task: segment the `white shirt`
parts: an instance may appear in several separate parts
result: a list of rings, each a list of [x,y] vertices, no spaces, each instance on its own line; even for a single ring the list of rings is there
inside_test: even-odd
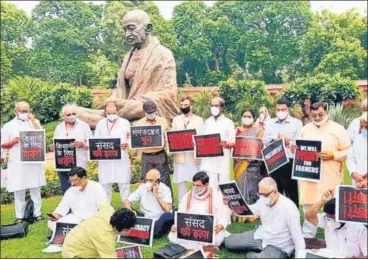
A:
[[[267,121],[267,124],[265,128],[265,132],[263,137],[262,140],[265,146],[269,145],[272,142],[277,140],[278,138],[278,134],[281,134],[286,136],[291,139],[291,142],[295,143],[295,139],[299,136],[303,126],[301,121],[289,115],[282,123],[278,118],[273,118]],[[286,152],[289,158],[293,158],[294,156],[289,147],[286,147]]]
[[[273,207],[267,207],[262,200],[258,200],[255,204],[249,206],[252,212],[260,217],[262,224],[256,231],[254,234],[254,239],[262,239],[262,246],[264,249],[268,245],[272,245],[281,249],[290,255],[295,247],[297,257],[305,254],[305,242],[302,233],[300,222],[300,214],[298,209],[292,201],[281,194],[279,194],[279,200]]]
[[[216,119],[212,116],[205,121],[204,130],[204,134],[214,134],[219,133],[222,141],[226,141],[231,143],[235,143],[235,127],[233,121],[223,115],[221,115]],[[201,170],[207,171],[211,173],[216,173],[226,175],[230,175],[230,149],[223,148],[224,156],[209,158],[205,158],[201,160]]]
[[[71,139],[75,139],[75,141],[84,142],[82,143],[87,142],[88,138],[92,138],[92,133],[88,124],[82,121],[77,119],[75,122],[74,126],[70,129],[67,130],[65,121],[59,124],[55,129],[54,135],[54,139],[62,138],[66,139],[70,138]],[[81,167],[85,169],[86,169],[86,163],[88,156],[88,151],[83,148],[78,148],[76,149],[77,153],[76,152],[77,159],[77,166]]]
[[[99,167],[98,171],[99,177],[99,181],[101,184],[116,183],[123,183],[128,184],[130,183],[131,171],[129,156],[127,149],[123,149],[125,150],[121,150],[122,158],[121,160],[107,161],[99,161]],[[94,135],[94,138],[120,138],[122,144],[127,142],[127,135],[130,131],[130,123],[127,119],[119,118],[114,123],[109,121],[105,118],[103,119],[97,124]]]
[[[127,198],[132,203],[136,203],[134,202],[140,201],[140,210],[146,218],[151,218],[156,220],[160,218],[165,212],[161,207],[159,203],[153,194],[152,189],[150,192],[147,188],[146,185],[142,184]],[[158,190],[159,198],[166,203],[172,204],[172,200],[171,191],[165,184],[160,182],[159,187],[159,192]]]
[[[333,230],[327,225],[328,221],[325,213],[321,213],[317,215],[318,217],[318,227],[324,229],[325,239],[327,248],[340,254],[346,257],[361,256],[367,256],[367,228],[363,224],[353,223],[345,223],[345,226],[338,230]]]
[[[367,150],[367,137],[365,137],[361,134],[355,136],[355,142],[353,143],[353,147],[351,151],[349,153],[347,157],[347,167],[350,173],[356,172],[359,174],[363,175],[367,173],[367,165],[368,161]]]
[[[107,203],[107,197],[102,185],[92,180],[88,180],[87,184],[84,190],[80,191],[77,187],[71,187],[67,190],[62,199],[60,203],[54,212],[59,214],[63,216],[67,215],[70,209],[75,216],[81,219],[86,219],[97,212],[98,208],[101,203]]]
[[[355,139],[356,135],[360,134],[359,133],[360,127],[360,117],[353,119],[348,128],[347,131],[349,135],[351,142],[353,143]]]

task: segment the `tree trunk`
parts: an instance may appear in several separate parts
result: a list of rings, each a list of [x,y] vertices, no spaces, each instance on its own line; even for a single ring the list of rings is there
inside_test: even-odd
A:
[[[210,72],[210,68],[209,63],[207,58],[205,61],[205,63],[207,72]]]
[[[220,64],[219,59],[215,54],[215,59],[214,57],[215,62],[216,72],[220,71]]]

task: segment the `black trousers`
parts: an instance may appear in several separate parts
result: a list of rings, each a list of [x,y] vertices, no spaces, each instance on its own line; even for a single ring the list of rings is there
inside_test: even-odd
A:
[[[174,216],[171,212],[167,212],[163,214],[162,214],[159,219],[156,220],[154,226],[154,237],[157,238],[164,236],[162,235],[167,235],[171,229],[171,227],[174,223]],[[144,214],[140,212],[137,212],[137,215],[141,217],[144,217]]]
[[[271,177],[276,181],[278,188],[279,193],[283,194],[294,202],[299,209],[298,183],[297,180],[292,180],[291,177],[292,171],[293,161],[291,158],[290,161],[286,164],[270,174],[270,178]]]
[[[67,174],[69,172],[57,172],[59,177],[60,184],[62,192],[62,195],[64,195],[66,191],[71,185],[69,182],[69,178]]]

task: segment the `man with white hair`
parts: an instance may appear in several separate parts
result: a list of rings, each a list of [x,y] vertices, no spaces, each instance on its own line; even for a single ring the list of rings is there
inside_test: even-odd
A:
[[[132,209],[132,204],[136,202],[140,201],[140,212],[137,213],[137,215],[147,218],[151,218],[155,220],[154,233],[154,237],[160,237],[163,235],[168,233],[172,224],[174,223],[174,218],[172,212],[172,196],[170,188],[160,181],[160,172],[156,169],[150,169],[145,176],[145,183],[140,185],[137,190],[132,193],[124,203],[126,208]]]
[[[266,177],[259,182],[259,193],[260,199],[254,204],[249,206],[252,212],[260,217],[262,224],[257,230],[236,234],[232,234],[225,239],[225,245],[228,250],[243,250],[247,252],[247,258],[288,258],[293,252],[295,248],[295,258],[303,258],[305,255],[305,242],[302,233],[300,222],[300,216],[299,211],[295,204],[288,198],[279,193],[276,182],[270,177]]]
[[[367,129],[368,125],[367,118],[367,111],[360,117],[360,133],[355,138],[352,149],[349,153],[347,157],[347,167],[351,175],[353,184],[359,183],[363,182],[365,176],[365,179],[368,171],[367,168],[367,157],[368,159],[367,152]]]
[[[354,142],[355,138],[360,132],[360,117],[353,119],[349,126],[347,130],[352,143]],[[368,99],[365,99],[362,101],[361,108],[363,114],[368,111]]]
[[[5,149],[9,150],[9,156],[6,187],[9,192],[14,192],[16,219],[16,223],[23,223],[25,204],[25,194],[27,189],[29,189],[30,195],[34,203],[34,215],[37,221],[43,220],[41,213],[41,186],[46,185],[44,163],[21,163],[20,152],[20,132],[33,130],[42,129],[40,123],[30,112],[30,105],[26,102],[22,101],[15,104],[15,111],[16,117],[4,125],[1,140],[1,147]]]
[[[223,147],[223,151],[224,155],[219,157],[207,158],[202,158],[200,169],[208,173],[209,179],[209,184],[214,190],[218,190],[219,184],[228,183],[230,180],[230,152],[232,147],[235,142],[235,127],[233,121],[224,115],[225,101],[220,97],[214,97],[211,102],[211,116],[205,121],[204,130],[204,134],[220,134],[221,140],[221,146]]]
[[[53,139],[75,139],[74,144],[76,148],[77,166],[87,169],[88,147],[88,138],[92,138],[92,133],[88,124],[82,121],[77,119],[77,106],[74,104],[66,104],[62,109],[60,117],[63,117],[64,121],[58,125],[55,129],[54,135]],[[64,172],[58,171],[59,178],[63,196],[66,191],[70,186],[69,179],[67,174],[68,172]],[[50,150],[54,150],[54,145],[51,145]]]

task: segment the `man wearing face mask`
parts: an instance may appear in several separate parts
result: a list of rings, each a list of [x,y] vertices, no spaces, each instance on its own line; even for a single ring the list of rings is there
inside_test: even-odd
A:
[[[174,221],[174,218],[172,212],[172,197],[170,189],[166,185],[160,181],[160,172],[156,169],[151,169],[146,175],[145,180],[145,184],[140,185],[137,190],[132,193],[124,203],[124,206],[127,208],[132,209],[132,204],[136,202],[140,201],[140,212],[137,213],[138,216],[142,216],[147,218],[151,218],[155,220],[154,237],[160,237],[163,235],[168,233],[170,228]]]
[[[259,182],[259,194],[260,198],[254,205],[248,205],[252,212],[260,217],[262,225],[255,230],[247,232],[229,235],[225,240],[225,247],[230,250],[245,250],[247,258],[289,258],[295,248],[295,258],[301,258],[305,257],[305,242],[303,238],[300,223],[300,217],[299,210],[292,201],[278,192],[276,181],[270,177],[266,177]]]
[[[353,119],[349,126],[347,130],[352,143],[353,143],[355,138],[359,133],[360,135],[360,117]],[[368,109],[368,99],[364,99],[362,102],[361,106],[362,114],[367,113]]]
[[[221,140],[221,146],[223,147],[223,151],[224,155],[220,157],[206,158],[202,159],[200,169],[206,172],[210,178],[209,183],[214,190],[218,190],[218,184],[228,183],[230,180],[230,152],[232,147],[235,142],[235,127],[233,121],[224,115],[225,101],[220,97],[214,97],[211,102],[211,116],[205,121],[204,130],[204,134],[220,134]]]
[[[76,148],[77,166],[87,169],[88,147],[88,139],[92,137],[92,133],[88,124],[78,119],[77,118],[77,106],[74,104],[67,104],[62,108],[60,116],[65,120],[55,128],[54,135],[53,139],[66,139],[75,139],[74,145]],[[62,193],[64,195],[66,191],[70,186],[69,180],[67,172],[58,172]],[[49,150],[54,151],[55,147],[51,145]]]
[[[178,184],[178,193],[179,203],[184,195],[188,192],[186,186],[187,182],[192,180],[193,175],[199,171],[200,160],[195,160],[193,152],[187,152],[185,153],[177,153],[173,154],[174,170],[173,178],[173,182]],[[181,99],[180,109],[183,114],[175,117],[172,124],[172,130],[179,130],[196,129],[198,135],[203,132],[204,123],[202,118],[192,113],[191,108],[193,101],[190,96],[186,96]]]
[[[44,163],[21,163],[20,152],[20,131],[27,131],[39,129],[42,129],[40,123],[30,112],[30,107],[28,103],[22,101],[15,104],[15,111],[16,117],[4,125],[1,138],[1,148],[9,150],[9,159],[8,163],[6,187],[8,192],[14,192],[16,219],[16,223],[22,223],[24,217],[26,189],[29,189],[30,195],[34,203],[34,214],[38,222],[44,219],[41,214],[41,186],[46,185]]]
[[[129,156],[127,149],[127,135],[130,131],[130,122],[127,120],[117,116],[117,107],[115,101],[110,100],[105,103],[105,112],[106,118],[101,120],[97,125],[94,134],[94,138],[121,138],[122,160],[117,161],[100,161],[98,170],[99,180],[106,192],[109,201],[111,201],[112,187],[112,183],[117,183],[119,187],[120,195],[122,202],[130,195],[130,182],[131,172]]]
[[[209,176],[204,172],[198,172],[193,177],[193,188],[183,198],[179,205],[178,212],[194,214],[209,214],[214,215],[215,223],[214,231],[215,233],[215,245],[219,246],[224,242],[226,227],[231,223],[228,208],[224,204],[222,194],[218,192],[209,185]],[[171,243],[179,244],[189,249],[198,249],[202,246],[200,243],[190,242],[184,240],[178,239],[176,234],[177,230],[176,225],[173,225],[168,238]]]
[[[304,126],[300,134],[300,138],[305,139],[313,139],[322,141],[322,150],[319,155],[322,160],[322,166],[321,181],[317,182],[299,181],[300,195],[300,205],[303,205],[303,211],[306,212],[310,206],[316,203],[321,197],[324,191],[335,188],[338,185],[343,184],[343,177],[342,164],[351,149],[351,143],[347,132],[343,126],[329,119],[326,104],[318,101],[311,106],[311,114],[312,122]],[[304,221],[303,226],[303,231],[304,237],[308,240],[312,239],[316,236],[317,228],[307,221]],[[295,150],[295,145],[293,145],[291,150]]]
[[[85,169],[80,167],[75,167],[68,172],[69,181],[72,186],[67,190],[58,206],[49,217],[48,227],[54,231],[56,227],[56,222],[79,224],[83,220],[88,218],[97,212],[99,206],[103,203],[107,203],[107,199],[106,194],[102,186],[97,182],[88,179],[87,174]]]
[[[276,118],[273,118],[267,122],[265,133],[262,139],[265,146],[276,140],[280,139],[284,140],[287,156],[289,157],[289,162],[273,172],[272,171],[272,176],[277,183],[278,188],[280,193],[291,199],[296,204],[297,208],[299,204],[298,199],[298,184],[296,180],[292,180],[291,177],[293,163],[294,153],[290,150],[290,146],[295,142],[296,137],[298,137],[303,126],[301,121],[295,118],[290,115],[289,106],[289,101],[283,99],[277,100],[276,109]]]
[[[341,223],[335,221],[335,214],[336,200],[333,198],[334,194],[334,189],[325,191],[321,199],[311,206],[305,214],[306,219],[315,226],[324,229],[324,235],[326,242],[326,248],[330,251],[346,258],[358,258],[367,259],[368,255],[367,250],[367,229],[363,224],[355,223]],[[324,213],[319,213],[323,207]]]
[[[360,118],[360,131],[361,133],[356,136],[354,141],[352,150],[349,153],[347,157],[347,167],[351,175],[352,179],[353,185],[356,185],[356,183],[360,183],[364,180],[364,176],[366,176],[368,171],[368,165],[367,157],[368,159],[367,150],[367,139],[368,141],[367,132],[367,125],[368,127],[367,117],[368,115],[366,111]]]
[[[165,149],[166,143],[163,147],[155,148],[150,148],[142,149],[142,171],[144,176],[142,176],[143,180],[145,178],[145,174],[151,170],[151,169],[155,169],[159,170],[161,177],[161,181],[168,187],[172,190],[167,155]],[[143,109],[145,113],[145,117],[136,122],[135,126],[161,125],[163,133],[168,130],[169,130],[169,126],[165,118],[161,117],[157,115],[157,108],[155,103],[151,101],[148,101],[143,104]]]

